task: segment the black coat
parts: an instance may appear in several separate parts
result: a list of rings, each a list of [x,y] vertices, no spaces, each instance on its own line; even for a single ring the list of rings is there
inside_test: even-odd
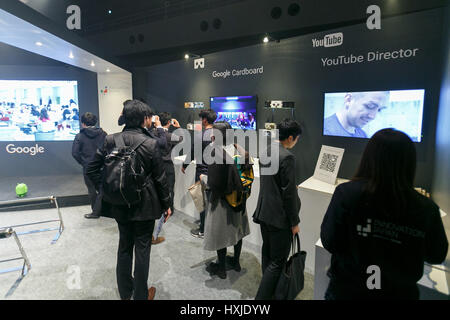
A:
[[[419,292],[416,284],[423,275],[424,263],[438,264],[444,261],[448,250],[448,243],[438,207],[433,201],[412,190],[408,200],[408,207],[399,212],[393,208],[395,204],[391,203],[386,204],[385,199],[372,197],[365,192],[365,181],[352,181],[340,185],[336,188],[321,226],[321,238],[323,246],[332,254],[331,265],[328,274],[330,278],[330,286],[329,290],[336,299],[384,298],[393,299],[419,299]],[[370,275],[367,271],[368,267],[375,265],[380,269],[381,290],[368,290],[367,282]]]
[[[102,208],[102,215],[114,218],[119,221],[138,221],[155,220],[160,218],[163,212],[173,205],[173,200],[170,195],[161,155],[156,140],[151,138],[147,130],[142,128],[125,128],[122,133],[124,141],[126,145],[134,145],[139,138],[147,137],[144,143],[136,150],[138,157],[142,164],[146,175],[151,177],[150,181],[144,189],[143,199],[141,203],[130,208],[126,206],[114,206],[103,201]],[[86,173],[98,187],[102,182],[101,170],[103,166],[105,157],[115,148],[114,139],[112,135],[107,135],[103,148],[97,152],[93,161],[89,163]]]
[[[178,136],[175,134],[167,130],[163,129],[164,131],[164,136],[166,140],[166,145],[162,147],[161,144],[159,144],[162,155],[163,160],[164,162],[172,164],[172,159],[171,157],[172,151],[175,145],[181,142],[183,137],[182,136]]]
[[[278,150],[279,154],[279,168],[275,175],[263,175],[260,171],[260,189],[258,198],[257,207],[254,213],[253,218],[255,223],[264,223],[280,229],[289,229],[299,224],[300,220],[299,215],[301,204],[297,191],[295,172],[295,160],[293,154],[280,144],[275,142],[271,145],[272,151]],[[261,169],[269,164],[260,164]]]
[[[89,127],[87,128],[82,128],[78,134],[75,137],[72,147],[72,155],[77,162],[85,169],[88,164],[94,157],[97,151],[97,149],[102,147],[107,133],[100,128]]]

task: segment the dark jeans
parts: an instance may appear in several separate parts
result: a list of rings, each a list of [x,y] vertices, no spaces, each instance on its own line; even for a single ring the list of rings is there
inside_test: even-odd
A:
[[[97,191],[94,184],[89,177],[85,174],[83,174],[85,183],[87,187],[88,191],[89,199],[92,210],[92,214],[98,216],[100,216],[101,210],[101,203],[102,205],[101,195],[99,191]]]
[[[148,300],[148,287],[147,283],[149,271],[152,234],[155,222],[153,219],[148,221],[124,222],[117,221],[120,235],[116,272],[119,292],[121,299],[130,299],[133,294],[134,300]],[[133,249],[135,253],[134,262],[134,279],[132,275],[133,255]]]
[[[262,249],[262,279],[255,300],[272,300],[283,268],[289,256],[292,239],[292,233],[291,229],[279,229],[263,223],[260,224],[263,242]]]

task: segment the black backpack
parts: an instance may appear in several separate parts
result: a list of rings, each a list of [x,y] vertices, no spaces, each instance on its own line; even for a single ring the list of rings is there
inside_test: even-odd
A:
[[[136,152],[137,148],[147,139],[145,138],[140,139],[132,146],[126,146],[123,139],[122,133],[117,133],[113,135],[115,147],[105,158],[103,173],[103,200],[114,205],[125,205],[129,207],[133,205],[138,204],[141,200],[141,194],[144,187],[146,178],[144,170]]]

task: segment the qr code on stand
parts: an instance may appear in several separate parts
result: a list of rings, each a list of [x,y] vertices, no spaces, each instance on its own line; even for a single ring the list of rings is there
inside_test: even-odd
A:
[[[339,155],[328,154],[330,153],[324,153],[320,164],[320,170],[324,170],[332,173],[334,172],[336,167],[338,156]]]

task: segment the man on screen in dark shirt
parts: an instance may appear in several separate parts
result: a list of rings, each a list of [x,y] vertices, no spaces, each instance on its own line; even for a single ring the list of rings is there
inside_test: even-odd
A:
[[[367,138],[367,134],[362,128],[370,122],[374,120],[379,112],[386,107],[389,102],[389,91],[383,92],[377,92],[372,92],[346,93],[344,100],[344,107],[324,120],[324,135],[365,138]]]

